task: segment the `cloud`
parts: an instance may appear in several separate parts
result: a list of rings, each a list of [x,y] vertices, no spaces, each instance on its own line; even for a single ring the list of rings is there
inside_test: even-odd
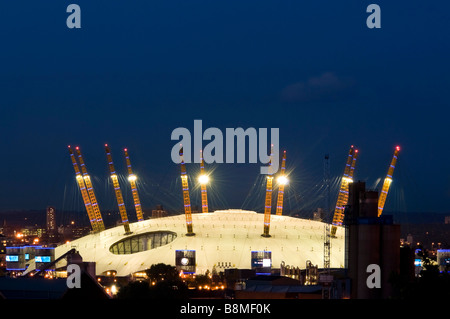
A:
[[[354,84],[352,80],[348,78],[342,78],[337,76],[331,72],[327,72],[317,77],[310,77],[307,81],[294,83],[284,88],[281,93],[281,99],[286,102],[300,102],[323,101],[328,101],[339,100],[348,96],[353,92]]]

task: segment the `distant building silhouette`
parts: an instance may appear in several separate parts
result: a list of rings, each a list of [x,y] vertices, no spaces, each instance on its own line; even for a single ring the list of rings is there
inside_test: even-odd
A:
[[[156,209],[152,210],[151,218],[157,218],[166,217],[167,215],[167,211],[164,210],[163,205],[158,205],[157,204]]]
[[[55,208],[52,206],[48,206],[46,212],[46,227],[47,231],[48,239],[51,243],[55,238],[57,234],[56,218],[55,213]]]
[[[324,219],[324,215],[323,208],[318,208],[315,212],[314,210],[313,216],[313,220],[318,221],[323,221]]]

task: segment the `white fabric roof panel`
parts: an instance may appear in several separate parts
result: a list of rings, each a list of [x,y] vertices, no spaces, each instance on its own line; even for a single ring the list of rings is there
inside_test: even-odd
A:
[[[115,270],[118,276],[126,276],[132,273],[150,268],[151,264],[162,263],[175,265],[175,250],[196,250],[196,273],[203,273],[215,266],[217,271],[222,271],[224,267],[246,269],[251,269],[251,251],[272,251],[272,268],[279,268],[282,262],[292,267],[305,268],[306,261],[310,260],[313,264],[323,268],[324,236],[324,223],[318,221],[308,220],[286,216],[271,215],[270,238],[262,237],[264,216],[251,211],[235,210],[223,210],[205,214],[201,213],[192,215],[194,236],[186,236],[186,222],[184,214],[180,215],[147,220],[130,224],[132,234],[125,237],[123,226],[118,226],[96,234],[92,234],[57,247],[55,251],[55,258],[59,257],[71,248],[77,248],[84,261],[96,262],[96,272],[98,276],[106,271]],[[127,237],[154,231],[167,231],[174,232],[178,235],[172,242],[156,248],[136,253],[119,255],[111,253],[109,249],[111,245]],[[344,231],[342,227],[338,227],[336,238],[331,238],[331,248],[330,263],[332,268],[344,267]]]

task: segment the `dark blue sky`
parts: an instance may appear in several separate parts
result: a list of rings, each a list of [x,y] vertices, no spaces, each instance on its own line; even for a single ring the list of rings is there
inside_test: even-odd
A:
[[[349,145],[357,145],[361,154],[355,173],[356,178],[367,182],[368,187],[382,186],[376,182],[385,176],[395,145],[402,147],[386,209],[393,211],[448,212],[450,199],[449,93],[450,50],[449,3],[444,1],[377,1],[381,8],[381,29],[368,29],[366,7],[374,1],[193,1],[17,1],[0,2],[0,66],[0,126],[1,140],[0,209],[41,209],[50,204],[62,210],[83,209],[67,150],[68,144],[81,146],[103,208],[114,208],[114,196],[109,184],[103,144],[110,143],[118,171],[125,173],[121,149],[128,146],[134,167],[139,176],[144,206],[150,207],[159,203],[182,210],[179,167],[171,162],[170,151],[175,142],[170,140],[171,131],[179,126],[193,129],[193,119],[202,119],[204,127],[280,128],[280,146],[288,152],[288,170],[292,170],[288,204],[293,211],[307,204],[319,205],[320,189],[324,154],[329,152],[332,178],[342,174]],[[214,165],[215,184],[211,196],[217,207],[260,209],[263,205],[263,188],[258,165]],[[81,29],[68,29],[66,8],[71,2],[81,6]],[[187,169],[195,173],[198,165],[190,165]]]

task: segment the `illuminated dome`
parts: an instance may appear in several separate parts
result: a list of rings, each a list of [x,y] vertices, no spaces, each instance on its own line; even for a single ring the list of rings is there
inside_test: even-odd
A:
[[[279,268],[282,262],[292,267],[304,268],[308,260],[319,267],[323,267],[324,251],[324,222],[283,216],[271,215],[270,238],[262,237],[264,216],[253,211],[235,210],[223,210],[205,214],[201,213],[192,215],[194,236],[186,236],[186,220],[184,214],[180,215],[147,220],[130,224],[131,234],[125,236],[123,226],[119,226],[75,240],[57,247],[54,252],[56,258],[73,248],[77,249],[85,262],[96,262],[96,274],[100,275],[108,271],[115,271],[117,276],[126,276],[150,268],[151,264],[162,263],[186,267],[190,262],[197,273],[204,273],[208,270],[212,272],[213,266],[219,272],[227,268],[250,269],[254,266],[252,258],[256,252],[266,252],[271,260],[264,259],[264,267],[269,261],[271,268]],[[344,235],[342,227],[337,227],[336,238],[331,239],[331,249],[330,264],[332,268],[344,267]]]

